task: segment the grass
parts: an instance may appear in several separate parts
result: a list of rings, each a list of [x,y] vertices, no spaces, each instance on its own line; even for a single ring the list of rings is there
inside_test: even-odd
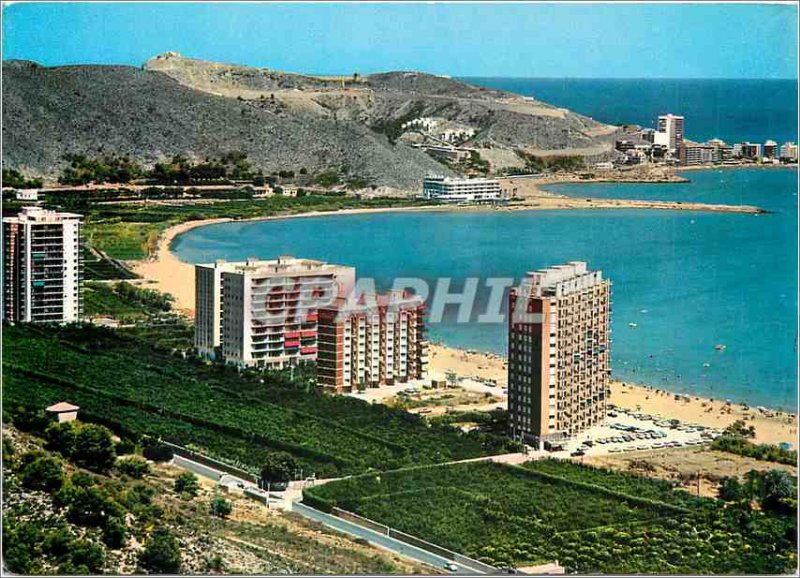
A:
[[[168,222],[158,223],[130,222],[90,222],[87,226],[87,240],[90,245],[101,250],[112,258],[123,260],[140,260],[145,258],[156,248],[159,235],[168,226]]]

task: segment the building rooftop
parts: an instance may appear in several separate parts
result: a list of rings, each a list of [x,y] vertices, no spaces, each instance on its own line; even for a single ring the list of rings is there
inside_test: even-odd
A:
[[[440,182],[446,184],[480,183],[498,183],[497,179],[481,178],[472,178],[452,177],[448,177],[440,175],[430,175],[425,177],[425,181],[429,181]]]
[[[66,219],[82,219],[84,215],[66,212],[60,212],[46,209],[36,206],[27,206],[22,208],[18,215],[3,218],[3,222],[18,223],[26,222],[45,223],[50,222],[55,223],[60,222]]]
[[[594,271],[589,270],[586,262],[578,261],[573,261],[566,264],[528,272],[521,286],[523,294],[540,296],[553,294],[560,295],[602,282],[602,271],[598,270]]]
[[[67,402],[62,401],[52,405],[46,408],[46,411],[53,413],[60,413],[77,411],[80,409],[79,406],[74,405]]]
[[[288,274],[297,274],[315,272],[336,269],[340,269],[345,266],[331,264],[318,260],[297,258],[290,256],[280,256],[276,259],[264,260],[253,257],[241,262],[228,262],[224,260],[218,260],[214,263],[198,264],[197,267],[202,267],[220,269],[224,272],[261,274],[268,275],[281,273]]]

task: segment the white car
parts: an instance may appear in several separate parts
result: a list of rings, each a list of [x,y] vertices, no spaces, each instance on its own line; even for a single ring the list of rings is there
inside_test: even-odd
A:
[[[455,564],[451,562],[445,564],[444,568],[450,572],[454,572],[458,571],[459,567]]]

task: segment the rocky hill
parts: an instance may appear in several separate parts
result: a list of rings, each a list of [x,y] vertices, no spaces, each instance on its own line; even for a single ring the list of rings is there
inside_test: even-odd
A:
[[[420,117],[436,117],[476,128],[469,146],[492,153],[486,157],[513,159],[516,148],[559,155],[581,150],[581,154],[602,155],[608,152],[615,129],[577,114],[510,93],[480,88],[447,78],[415,72],[395,72],[358,77],[318,77],[195,60],[169,53],[150,60],[142,67],[92,65],[45,67],[29,61],[3,61],[3,164],[31,175],[53,176],[61,169],[65,153],[123,153],[149,164],[179,153],[200,159],[242,149],[254,165],[267,171],[305,168],[311,172],[342,168],[377,185],[405,188],[417,187],[424,176],[432,172],[450,174],[452,170],[395,137],[403,122]]]

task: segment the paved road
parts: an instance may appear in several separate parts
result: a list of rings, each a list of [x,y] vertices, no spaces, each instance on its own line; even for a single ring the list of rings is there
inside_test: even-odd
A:
[[[375,545],[411,559],[441,569],[451,561],[435,554],[408,544],[375,531],[360,526],[351,522],[322,512],[295,501],[291,506],[292,511],[300,515],[352,536],[364,539]],[[191,471],[200,476],[216,481],[226,473],[187,458],[175,454],[173,462],[175,466]],[[480,573],[460,564],[456,564],[459,569],[452,574],[468,575]],[[255,487],[251,482],[241,480],[246,486]]]
[[[445,565],[453,562],[443,557],[375,531],[326,513],[320,511],[296,501],[292,506],[292,511],[300,515],[323,524],[339,531],[368,541],[373,544],[419,562],[444,570]],[[458,570],[451,573],[462,575],[477,575],[478,571],[463,565],[456,563]]]

